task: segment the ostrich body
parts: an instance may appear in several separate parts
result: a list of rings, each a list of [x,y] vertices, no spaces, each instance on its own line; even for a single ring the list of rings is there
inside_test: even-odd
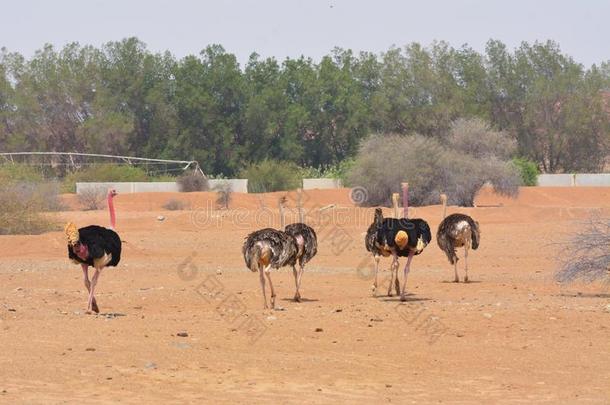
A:
[[[296,292],[294,298],[295,302],[300,302],[301,297],[300,292],[301,279],[304,271],[304,266],[317,254],[317,237],[315,231],[307,225],[303,223],[294,223],[286,226],[284,232],[289,235],[293,236],[297,245],[297,259],[299,266],[299,270],[296,269],[296,262],[293,266],[293,272],[295,279]]]
[[[397,218],[385,218],[382,227],[377,236],[377,243],[392,254],[393,258],[392,268],[392,278],[390,286],[393,280],[397,286],[399,285],[398,276],[398,272],[399,264],[398,257],[407,257],[407,262],[403,271],[403,281],[402,288],[398,291],[401,301],[406,301],[406,288],[407,278],[410,271],[410,265],[413,257],[422,253],[424,249],[430,242],[431,238],[431,234],[429,226],[425,220],[417,218],[415,219]]]
[[[75,224],[69,222],[65,228],[65,232],[68,239],[68,256],[75,264],[80,264],[83,272],[85,288],[86,286],[89,296],[88,300],[87,313],[95,312],[99,314],[99,309],[94,294],[95,289],[99,277],[103,268],[109,266],[117,266],[120,261],[121,255],[121,240],[118,234],[114,230],[95,225],[93,225],[77,229]],[[113,229],[115,225],[115,215],[113,201],[116,191],[110,189],[107,196],[111,223]],[[94,267],[95,271],[90,281],[89,279],[88,270],[90,266]]]
[[[365,240],[365,247],[373,256],[375,263],[375,280],[372,288],[373,292],[373,295],[376,295],[378,284],[378,280],[379,264],[381,256],[387,257],[391,255],[390,251],[385,249],[377,243],[378,235],[378,231],[382,228],[384,219],[381,208],[376,208],[373,222],[369,227],[366,233]],[[395,283],[396,293],[400,294],[400,286],[397,278]],[[392,283],[389,283],[387,296],[392,296]],[[394,262],[391,267],[391,271],[394,271]],[[393,274],[392,279],[394,280]]]
[[[376,268],[374,290],[377,286],[379,255],[388,256],[392,255],[393,259],[391,270],[391,279],[388,292],[391,296],[391,289],[393,284],[402,301],[406,301],[406,284],[411,262],[413,256],[421,254],[431,239],[431,234],[430,229],[426,221],[422,219],[390,218],[383,218],[380,209],[376,209],[374,223],[370,226],[365,239],[365,244],[368,250],[372,252],[376,260]],[[398,273],[399,261],[398,257],[407,257],[407,261],[403,273],[403,284],[401,289],[398,277]]]
[[[284,232],[270,228],[266,228],[253,232],[247,236],[243,246],[242,251],[246,265],[253,273],[258,271],[264,300],[264,308],[268,309],[265,287],[265,276],[269,282],[271,293],[271,307],[275,309],[275,293],[270,276],[270,271],[273,267],[277,269],[286,266],[295,266],[297,260],[298,250],[297,243],[294,237]]]
[[[469,248],[476,250],[480,242],[480,231],[479,224],[468,215],[456,213],[445,217],[446,203],[446,196],[442,195],[441,198],[444,206],[443,213],[444,220],[439,224],[436,237],[438,246],[446,253],[450,264],[454,265],[455,278],[453,282],[459,282],[459,278],[457,268],[458,259],[456,249],[460,247],[464,247],[464,251],[465,273],[464,282],[468,282],[468,265],[467,261]]]

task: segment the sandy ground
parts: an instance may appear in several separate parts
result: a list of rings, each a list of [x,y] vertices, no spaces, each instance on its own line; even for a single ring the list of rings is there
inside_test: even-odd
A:
[[[0,236],[0,403],[215,402],[332,403],[377,402],[408,403],[599,403],[610,404],[610,291],[602,286],[559,286],[553,279],[562,240],[593,212],[610,215],[610,188],[523,188],[518,200],[506,200],[485,191],[477,200],[478,208],[449,208],[449,212],[465,212],[475,217],[482,225],[482,247],[470,255],[471,284],[452,284],[453,270],[434,241],[414,261],[408,283],[409,301],[401,304],[396,297],[371,297],[372,261],[363,248],[363,235],[372,218],[372,209],[358,209],[351,204],[347,190],[313,191],[304,194],[307,221],[318,229],[320,251],[306,269],[302,291],[304,303],[291,302],[295,285],[289,268],[272,274],[282,311],[263,311],[258,276],[246,271],[240,251],[245,234],[259,227],[278,226],[277,199],[285,193],[234,196],[231,211],[215,210],[212,193],[120,195],[116,199],[119,232],[125,243],[121,266],[103,271],[97,298],[103,315],[85,315],[86,295],[80,268],[67,261],[64,235],[60,231],[37,236]],[[60,222],[108,225],[107,211],[56,213]],[[426,218],[435,232],[441,218],[441,206],[412,208],[410,216]],[[171,198],[187,201],[190,210],[169,212],[161,208]],[[295,193],[288,194],[289,207],[294,207]],[[73,197],[66,196],[67,205],[78,207]],[[389,259],[382,260],[382,268],[389,268]]]

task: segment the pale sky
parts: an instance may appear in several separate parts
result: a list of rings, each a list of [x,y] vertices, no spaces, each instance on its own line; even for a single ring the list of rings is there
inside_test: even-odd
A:
[[[501,40],[512,50],[522,42],[552,39],[560,44],[562,51],[587,67],[610,59],[610,1],[594,0],[569,1],[563,0],[431,0],[409,1],[387,0],[227,0],[223,1],[149,0],[4,0],[0,7],[0,45],[30,57],[47,42],[59,48],[70,42],[100,46],[106,42],[136,35],[153,52],[168,50],[177,57],[198,53],[209,44],[220,43],[243,64],[254,51],[265,57],[274,56],[279,60],[302,55],[318,60],[336,46],[361,51],[384,52],[393,45],[401,46],[414,41],[427,45],[434,40],[445,40],[456,48],[466,43],[481,53],[490,38]]]

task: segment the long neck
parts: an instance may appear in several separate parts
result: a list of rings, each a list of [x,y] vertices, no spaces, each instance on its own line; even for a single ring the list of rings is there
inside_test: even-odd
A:
[[[279,203],[280,222],[280,229],[284,229],[285,224],[284,207],[282,202]]]
[[[443,213],[442,218],[444,219],[446,218],[446,214],[447,202],[445,198],[443,201]]]
[[[408,193],[409,188],[408,183],[402,183],[401,185],[403,197],[403,214],[404,218],[408,218],[409,198],[409,191]]]
[[[110,217],[110,221],[112,229],[116,229],[116,218],[113,201],[113,196],[109,193],[107,199]]]

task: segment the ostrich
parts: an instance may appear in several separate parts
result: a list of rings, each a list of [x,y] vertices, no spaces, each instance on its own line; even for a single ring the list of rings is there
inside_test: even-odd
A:
[[[296,292],[294,298],[295,302],[300,302],[301,297],[299,291],[305,264],[311,260],[317,254],[317,237],[315,231],[307,225],[303,223],[294,223],[286,226],[284,232],[294,237],[297,245],[297,256],[299,264],[299,269],[297,273],[296,262],[293,266],[293,272],[295,279]]]
[[[447,195],[441,193],[441,201],[443,205],[443,219],[438,228],[436,237],[438,246],[445,252],[450,263],[454,265],[454,269],[455,275],[454,282],[459,282],[459,278],[457,268],[458,257],[455,249],[459,247],[464,247],[464,251],[465,273],[464,282],[468,283],[468,266],[467,261],[469,247],[476,251],[480,242],[480,228],[478,222],[474,221],[470,216],[457,213],[446,216]]]
[[[92,311],[99,314],[99,309],[94,294],[95,288],[99,277],[103,268],[109,266],[115,266],[120,262],[121,248],[121,240],[118,234],[114,230],[116,218],[114,210],[113,199],[116,195],[116,191],[111,189],[108,193],[107,198],[110,217],[111,229],[95,225],[88,226],[78,229],[74,223],[68,223],[65,228],[65,233],[68,240],[68,256],[75,263],[81,265],[84,277],[84,283],[89,293],[87,311],[89,315]],[[89,280],[88,272],[89,266],[93,266],[95,270],[91,280]]]
[[[413,256],[421,254],[432,238],[429,226],[425,220],[417,218],[413,219],[399,218],[386,218],[383,222],[382,227],[377,236],[377,243],[392,253],[394,259],[393,263],[394,269],[391,276],[396,278],[394,283],[398,284],[398,257],[407,257],[407,262],[403,271],[403,283],[402,287],[399,291],[401,301],[406,301],[406,286],[408,273],[410,272],[410,266]]]
[[[391,251],[385,249],[377,243],[378,231],[382,228],[384,219],[381,208],[376,208],[375,211],[373,223],[369,227],[365,236],[365,248],[372,254],[375,261],[375,280],[372,289],[375,297],[378,285],[378,278],[379,264],[381,256],[387,257],[391,255]],[[396,269],[395,264],[395,260],[393,260],[391,268],[392,274],[390,279],[395,281],[395,289],[397,294],[400,294],[400,285],[398,279],[393,276]],[[392,282],[390,282],[387,294],[388,296],[392,296]]]
[[[376,209],[375,216],[375,222],[370,226],[365,240],[368,250],[372,252],[376,260],[376,277],[374,287],[375,289],[377,286],[378,263],[379,255],[387,256],[392,255],[393,259],[391,270],[392,273],[388,295],[391,295],[391,289],[393,284],[402,301],[406,301],[406,289],[407,277],[410,270],[410,266],[413,256],[421,254],[424,249],[429,243],[431,239],[431,234],[430,229],[426,221],[422,219],[390,218],[383,218],[380,209]],[[407,257],[407,262],[404,269],[403,282],[401,289],[398,278],[398,268],[399,266],[398,257]]]
[[[249,234],[246,238],[243,246],[242,251],[246,265],[252,272],[258,272],[264,299],[264,309],[268,309],[265,288],[265,276],[269,282],[271,293],[271,308],[275,310],[275,293],[270,276],[270,268],[276,268],[277,269],[284,266],[295,266],[298,252],[297,243],[294,237],[284,232],[269,228],[265,228]]]

